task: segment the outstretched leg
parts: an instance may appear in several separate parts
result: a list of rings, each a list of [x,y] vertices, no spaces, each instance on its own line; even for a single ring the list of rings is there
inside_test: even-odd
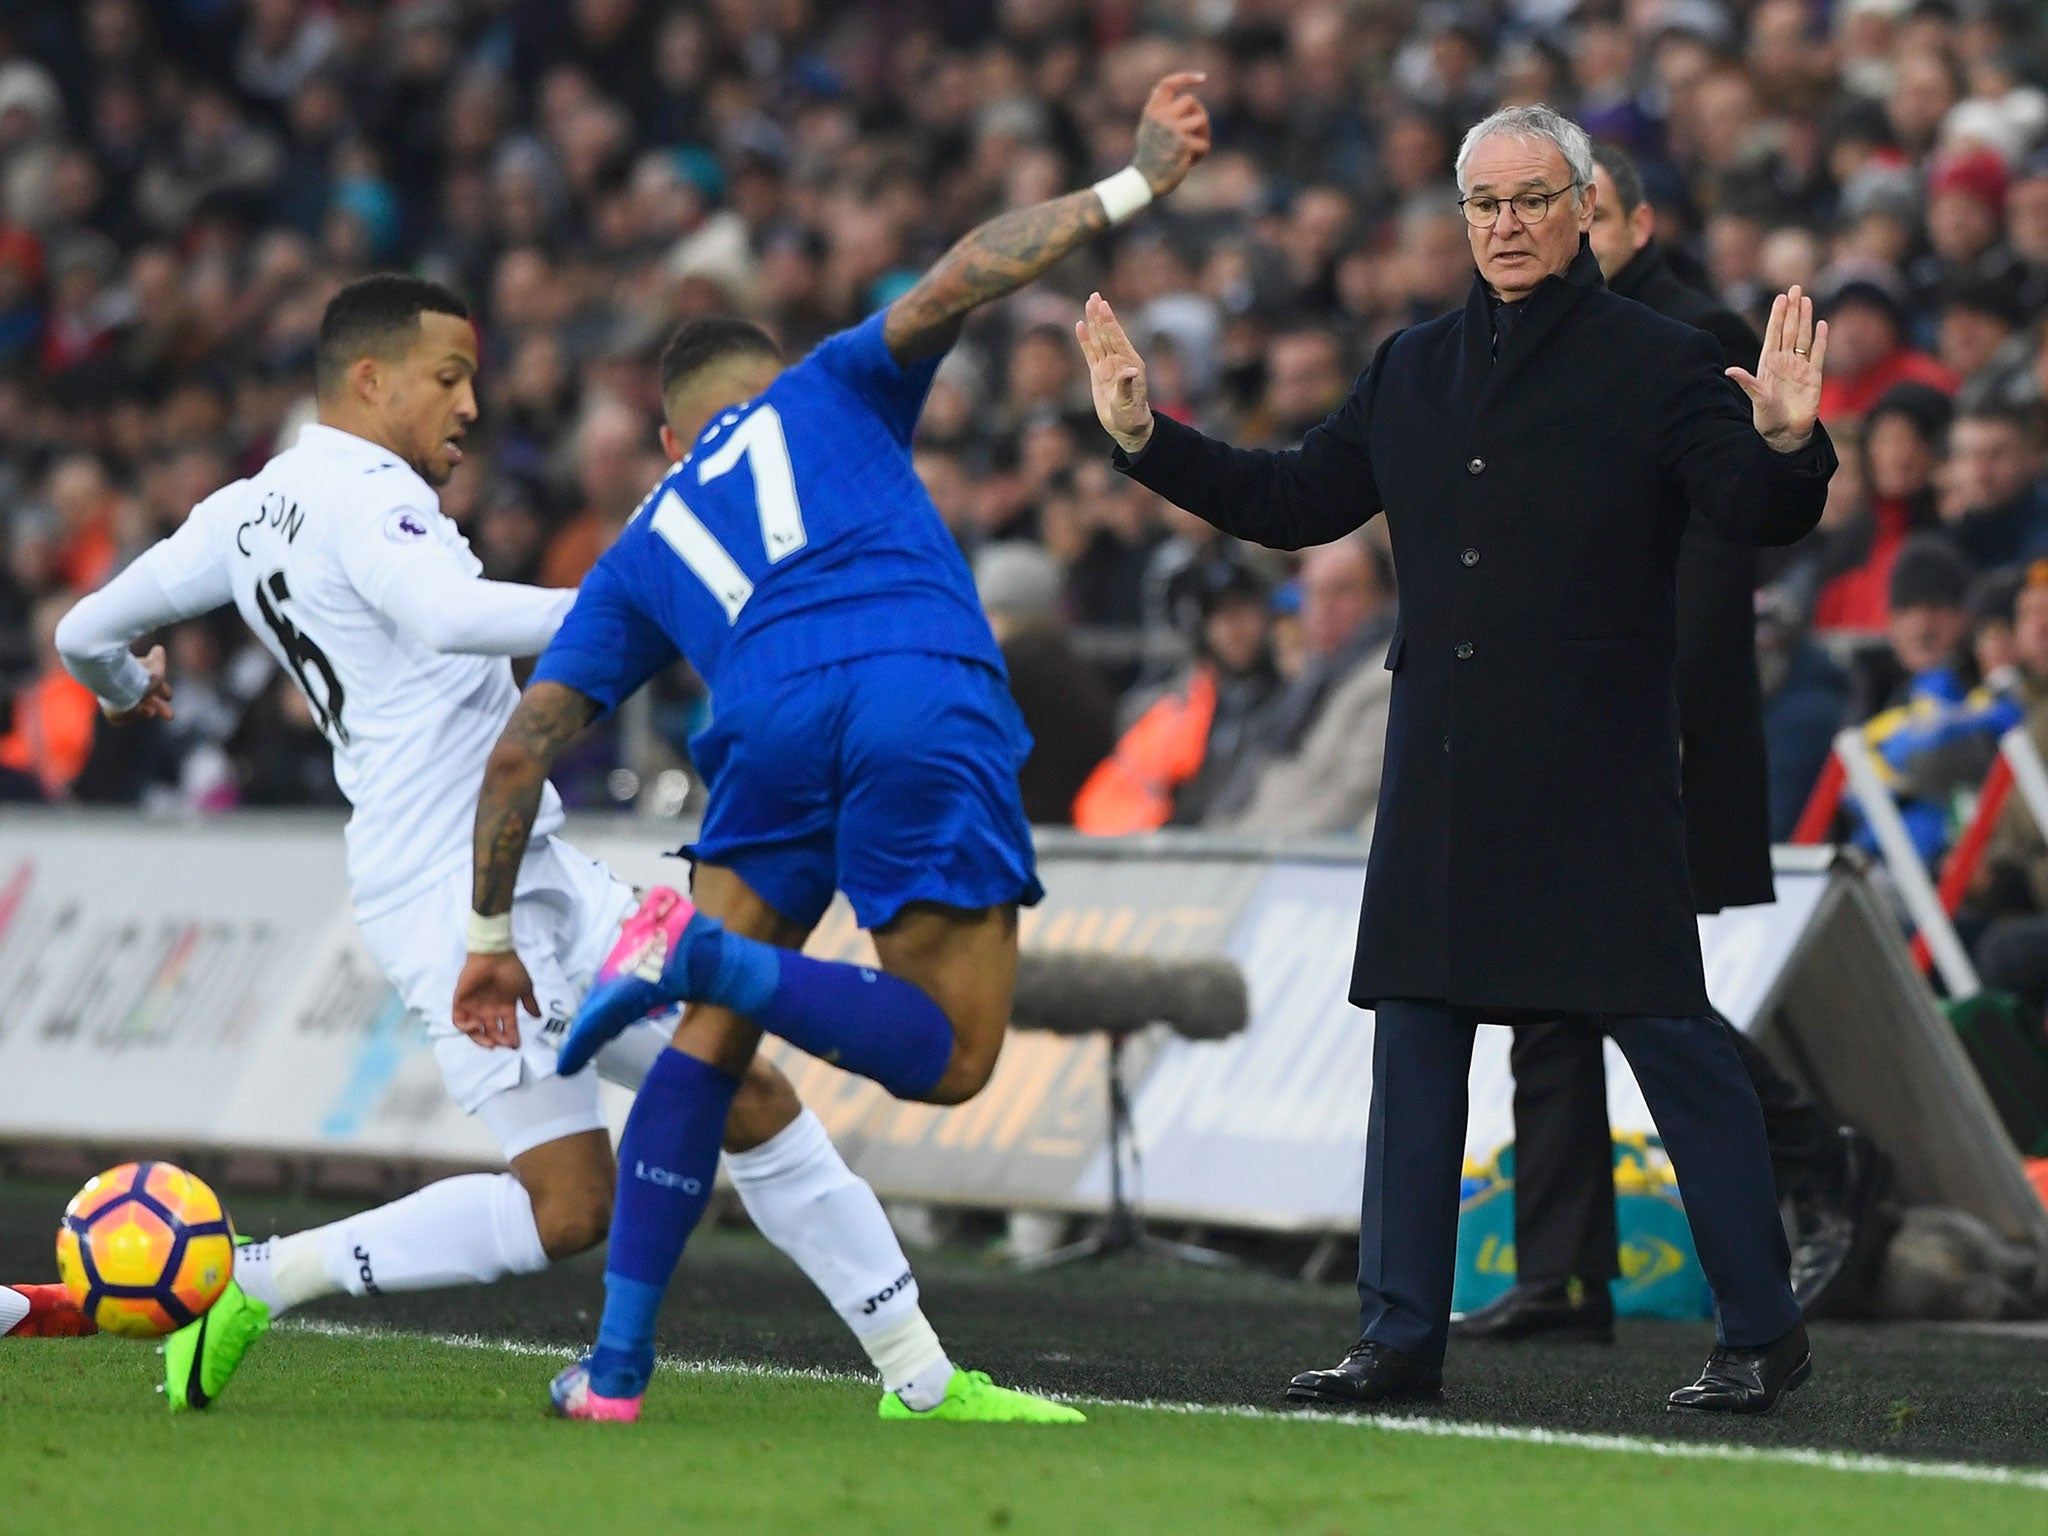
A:
[[[478,1105],[477,1113],[508,1155],[510,1173],[445,1179],[403,1198],[328,1225],[238,1249],[236,1283],[203,1330],[196,1324],[166,1345],[167,1389],[173,1408],[206,1407],[276,1315],[319,1298],[489,1283],[507,1274],[531,1272],[600,1243],[611,1220],[617,1169],[591,1077],[529,1077]],[[787,1079],[770,1063],[756,1059],[743,1071],[723,1140],[736,1186],[755,1225],[803,1269],[860,1339],[890,1392],[917,1409],[943,1400],[953,1367],[921,1310],[909,1264],[872,1190],[848,1169],[815,1116],[804,1110]],[[713,870],[700,886],[706,906],[740,932],[788,944],[807,936],[731,876]],[[597,1062],[599,1076],[635,1091],[669,1049],[665,1036],[648,1026],[614,1041]]]

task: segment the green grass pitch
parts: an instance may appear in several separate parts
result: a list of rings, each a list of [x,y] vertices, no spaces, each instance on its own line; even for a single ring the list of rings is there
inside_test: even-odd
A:
[[[1725,1459],[1724,1448],[1692,1446],[1686,1456],[1404,1432],[1351,1420],[1091,1405],[1086,1427],[886,1426],[875,1421],[875,1390],[857,1380],[782,1372],[664,1369],[639,1426],[568,1425],[544,1417],[543,1390],[562,1353],[462,1345],[433,1338],[279,1328],[213,1411],[172,1416],[153,1389],[158,1361],[151,1347],[121,1340],[35,1341],[0,1347],[0,1534],[70,1536],[159,1531],[451,1536],[465,1531],[958,1532],[1356,1533],[1619,1532],[1685,1528],[1998,1533],[2048,1530],[2048,1478],[2004,1485],[1767,1459]]]

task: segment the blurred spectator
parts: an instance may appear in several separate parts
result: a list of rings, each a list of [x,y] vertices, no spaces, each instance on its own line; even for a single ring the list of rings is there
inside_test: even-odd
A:
[[[1136,631],[1143,621],[1146,570],[1153,549],[1161,537],[1157,497],[1125,476],[1116,474],[1104,459],[1095,456],[1077,466],[1066,483],[1071,484],[1071,497],[1055,496],[1043,509],[1047,547],[1067,566],[1066,589],[1077,623]]]
[[[344,806],[347,802],[335,782],[328,742],[314,721],[304,695],[279,674],[252,705],[228,744],[247,764],[240,786],[240,803],[253,806],[306,805]]]
[[[1292,446],[1343,402],[1352,382],[1338,340],[1325,328],[1305,328],[1277,334],[1266,348],[1265,387],[1259,409],[1241,430],[1248,443]]]
[[[1395,592],[1391,562],[1383,546],[1362,531],[1308,553],[1302,564],[1302,625],[1306,662],[1260,717],[1232,775],[1217,787],[1202,822],[1209,828],[1266,835],[1309,835],[1368,831],[1377,805],[1392,680],[1390,648],[1395,631]]]
[[[1798,597],[1781,587],[1759,593],[1757,610],[1759,667],[1762,681],[1772,840],[1781,843],[1790,838],[1848,713],[1849,679],[1810,634]]]
[[[1791,281],[1826,297],[1833,328],[1824,414],[1846,446],[1824,531],[1764,567],[1829,637],[1883,631],[1890,564],[1905,536],[1939,520],[1980,566],[2027,558],[2039,548],[2031,500],[1998,412],[2041,405],[2048,372],[2048,99],[2034,18],[1894,0],[1509,5],[1019,0],[951,7],[850,0],[762,5],[645,0],[455,4],[440,0],[95,0],[40,7],[0,64],[0,497],[9,561],[0,589],[0,694],[34,672],[29,614],[42,599],[91,586],[227,476],[251,473],[304,416],[312,333],[327,294],[371,264],[419,269],[457,284],[480,319],[485,410],[469,442],[474,469],[445,498],[492,577],[575,582],[654,482],[652,351],[680,318],[733,310],[767,323],[792,355],[865,316],[982,216],[1105,176],[1127,157],[1137,93],[1166,67],[1205,68],[1217,150],[1174,198],[973,324],[939,371],[919,430],[918,468],[964,551],[1026,543],[1052,556],[1080,655],[1129,712],[1182,672],[1198,635],[1199,574],[1229,550],[1104,471],[1068,326],[1091,287],[1115,299],[1152,359],[1157,408],[1282,447],[1315,422],[1390,332],[1462,304],[1472,271],[1450,163],[1464,126],[1507,99],[1556,101],[1641,162],[1631,247],[1751,323]],[[301,773],[286,697],[264,690],[218,747],[243,798],[325,792]],[[1860,465],[1851,434],[1898,383],[1959,391],[1963,414],[1945,461],[1925,403],[1880,412]],[[1276,562],[1275,665],[1312,673],[1288,571]],[[157,759],[92,785],[174,783]]]
[[[1963,391],[1971,390],[1976,377],[1984,373],[2017,336],[2024,312],[2013,285],[1999,282],[1963,279],[1946,286],[1938,295],[1935,307],[1936,361],[1953,376],[1964,381]]]
[[[1977,677],[2005,688],[2011,681],[2010,669],[2017,666],[2019,660],[2015,636],[2018,595],[2026,582],[2026,568],[2011,568],[1986,573],[1973,583],[1968,600],[1970,653]]]
[[[2048,906],[2048,846],[2022,795],[2014,794],[2004,808],[1987,849],[1972,899],[1978,914],[1992,919],[1978,943],[1976,956],[1985,985],[2018,995],[2037,1019],[2048,1009]],[[2016,656],[2015,696],[2024,710],[2024,723],[2037,751],[2048,752],[2048,562],[2035,562],[2017,596],[2013,639]]]
[[[582,503],[580,511],[553,537],[540,566],[540,585],[575,588],[617,536],[650,489],[658,482],[665,468],[651,449],[652,434],[639,413],[615,401],[602,398],[593,404],[577,429],[575,443],[575,476]]]
[[[32,355],[45,321],[41,299],[44,259],[43,243],[25,229],[0,224],[0,368],[14,369]]]
[[[2016,171],[2007,191],[2006,216],[2009,241],[2019,265],[2019,285],[2015,296],[2022,316],[2038,316],[2048,304],[2048,156],[2037,153]]]
[[[1595,147],[1595,216],[1588,238],[1612,291],[1713,334],[1729,364],[1752,369],[1758,356],[1759,339],[1746,321],[1676,277],[1664,248],[1654,238],[1655,213],[1645,199],[1641,176],[1635,164],[1624,154],[1604,145]]]
[[[1020,772],[1020,786],[1027,815],[1035,825],[1071,825],[1075,798],[1090,775],[1115,745],[1113,700],[1099,676],[1077,655],[1066,636],[1060,567],[1044,551],[1024,543],[1006,542],[984,548],[973,567],[977,592],[1003,653],[1013,697],[1033,738],[1033,747]]]
[[[975,500],[973,483],[958,455],[938,446],[917,447],[913,455],[913,467],[939,515],[964,552],[971,557],[979,546],[980,534],[974,520]]]
[[[1914,536],[1901,549],[1890,573],[1884,651],[1860,653],[1857,696],[1851,701],[1853,718],[1866,722],[1881,711],[1907,707],[1917,698],[1946,705],[1961,699],[1973,679],[1962,645],[1969,629],[1968,598],[1971,568],[1953,544],[1939,533]]]
[[[58,461],[46,479],[45,494],[57,515],[61,532],[55,555],[55,575],[73,591],[81,593],[98,587],[112,571],[117,553],[117,513],[119,498],[97,456],[80,454]]]
[[[1907,347],[1904,305],[1888,286],[1872,277],[1855,277],[1824,294],[1818,309],[1829,324],[1829,342],[1821,410],[1822,420],[1831,426],[1840,418],[1863,418],[1896,383],[1909,382],[1930,386],[1944,394],[1953,392],[1958,381],[1935,360]]]
[[[53,596],[38,603],[32,616],[32,631],[36,649],[37,672],[34,680],[13,694],[10,726],[0,738],[0,800],[31,801],[63,799],[87,762],[100,714],[97,699],[64,670],[54,646],[55,627],[76,600],[68,596]]]
[[[1910,382],[1895,384],[1873,404],[1862,426],[1862,465],[1863,503],[1845,522],[1830,531],[1818,557],[1816,576],[1820,586],[1814,616],[1815,629],[1875,632],[1887,626],[1893,565],[1908,538],[1939,523],[1933,480],[1952,412],[1946,395],[1933,386]]]
[[[1908,268],[1919,310],[1931,310],[1945,291],[1961,283],[1978,284],[2017,297],[2022,265],[2002,238],[2007,198],[2006,162],[1989,149],[1973,148],[1939,155],[1928,171],[1926,223],[1930,250]]]
[[[301,0],[248,0],[249,19],[235,61],[235,80],[251,97],[277,104],[288,104],[332,54],[338,42],[333,17]]]
[[[1977,568],[1984,570],[2021,564],[2048,553],[2048,488],[2041,477],[2048,468],[2048,443],[2044,443],[2039,410],[2022,410],[1985,405],[1963,410],[1951,425],[1941,494],[1944,529]]]
[[[1251,569],[1232,560],[1200,564],[1200,640],[1195,662],[1146,707],[1083,786],[1074,804],[1074,825],[1084,833],[1114,835],[1201,823],[1218,788],[1231,780],[1244,754],[1255,746],[1255,725],[1281,685],[1270,653],[1267,589]]]
[[[2002,679],[1977,687],[1972,650],[1964,645],[1971,632],[1968,565],[1944,536],[1926,535],[1907,543],[1895,566],[1892,581],[1888,671],[1898,679],[1883,707],[1864,723],[1863,734],[1874,755],[1874,763],[1899,802],[1900,813],[1923,860],[1934,866],[1949,844],[1954,794],[1978,786],[1989,767],[1998,738],[2019,721],[2020,708],[2001,691]],[[1875,852],[1875,836],[1859,824],[1856,841]]]
[[[153,229],[174,236],[209,204],[218,210],[249,211],[271,187],[283,160],[282,148],[272,135],[251,125],[230,94],[215,84],[203,83],[182,91],[174,83],[167,88],[183,95],[175,129],[146,150],[133,192],[138,212]]]

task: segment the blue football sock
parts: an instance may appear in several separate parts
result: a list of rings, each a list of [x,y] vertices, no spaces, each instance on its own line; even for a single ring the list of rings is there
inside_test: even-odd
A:
[[[730,933],[709,923],[691,934],[685,959],[692,997],[731,1008],[765,1030],[830,1063],[873,1080],[899,1098],[922,1099],[934,1089],[950,1064],[954,1043],[952,1023],[931,997],[916,985],[878,969],[810,958],[793,951]]]
[[[606,1272],[606,1303],[590,1365],[593,1390],[606,1397],[631,1397],[643,1392],[654,1363],[655,1319],[670,1276],[710,1197],[728,1113],[738,1087],[737,1079],[702,1061],[672,1049],[663,1051],[638,1092],[618,1148],[619,1172]]]

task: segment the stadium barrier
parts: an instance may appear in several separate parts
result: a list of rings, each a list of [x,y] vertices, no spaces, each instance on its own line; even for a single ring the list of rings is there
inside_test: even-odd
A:
[[[1853,799],[1877,843],[1881,860],[1914,931],[1910,951],[1921,971],[1935,970],[1951,999],[1968,999],[1983,990],[1981,981],[1952,921],[1973,883],[2005,805],[2016,791],[2038,826],[2048,827],[2048,768],[2024,725],[2011,728],[1999,739],[1996,757],[1976,793],[1972,815],[1940,860],[1938,881],[1920,858],[1894,797],[1880,775],[1875,752],[1857,727],[1840,731],[1791,840],[1807,846],[1824,842],[1844,799]]]
[[[1877,761],[1860,728],[1850,727],[1837,734],[1833,757],[1843,765],[1848,793],[1854,798],[1877,843],[1886,870],[1950,997],[1970,997],[1982,990],[1977,972],[1919,855],[1893,794],[1880,774]]]
[[[445,1166],[493,1164],[488,1137],[447,1102],[419,1022],[407,1016],[363,949],[349,913],[339,824],[329,816],[245,814],[194,825],[123,815],[14,812],[0,820],[0,1140]],[[1370,1079],[1371,1019],[1345,1000],[1365,856],[1359,843],[1284,844],[1181,833],[1113,840],[1041,835],[1047,901],[1023,917],[1022,943],[1035,951],[1231,957],[1250,981],[1251,1027],[1225,1042],[1138,1037],[1128,1056],[1147,1215],[1208,1225],[1335,1235],[1355,1230]],[[1718,1006],[1844,1116],[1867,1128],[1897,1159],[1905,1199],[1968,1209],[2008,1237],[2048,1250],[2048,1216],[1861,862],[1820,849],[1780,849],[1777,903],[1700,920],[1710,991]],[[982,1207],[1098,1212],[1107,1201],[1103,1039],[1017,1032],[985,1094],[954,1110],[896,1103],[866,1083],[783,1047],[778,1057],[855,1166],[885,1197]],[[676,881],[678,824],[619,818],[572,822],[570,839],[635,882]],[[1474,1063],[1468,1152],[1484,1164],[1513,1136],[1506,1030],[1484,1029]],[[1610,1112],[1620,1133],[1653,1129],[1627,1066],[1609,1047]],[[827,915],[810,948],[828,958],[869,959],[873,952],[842,904]]]

